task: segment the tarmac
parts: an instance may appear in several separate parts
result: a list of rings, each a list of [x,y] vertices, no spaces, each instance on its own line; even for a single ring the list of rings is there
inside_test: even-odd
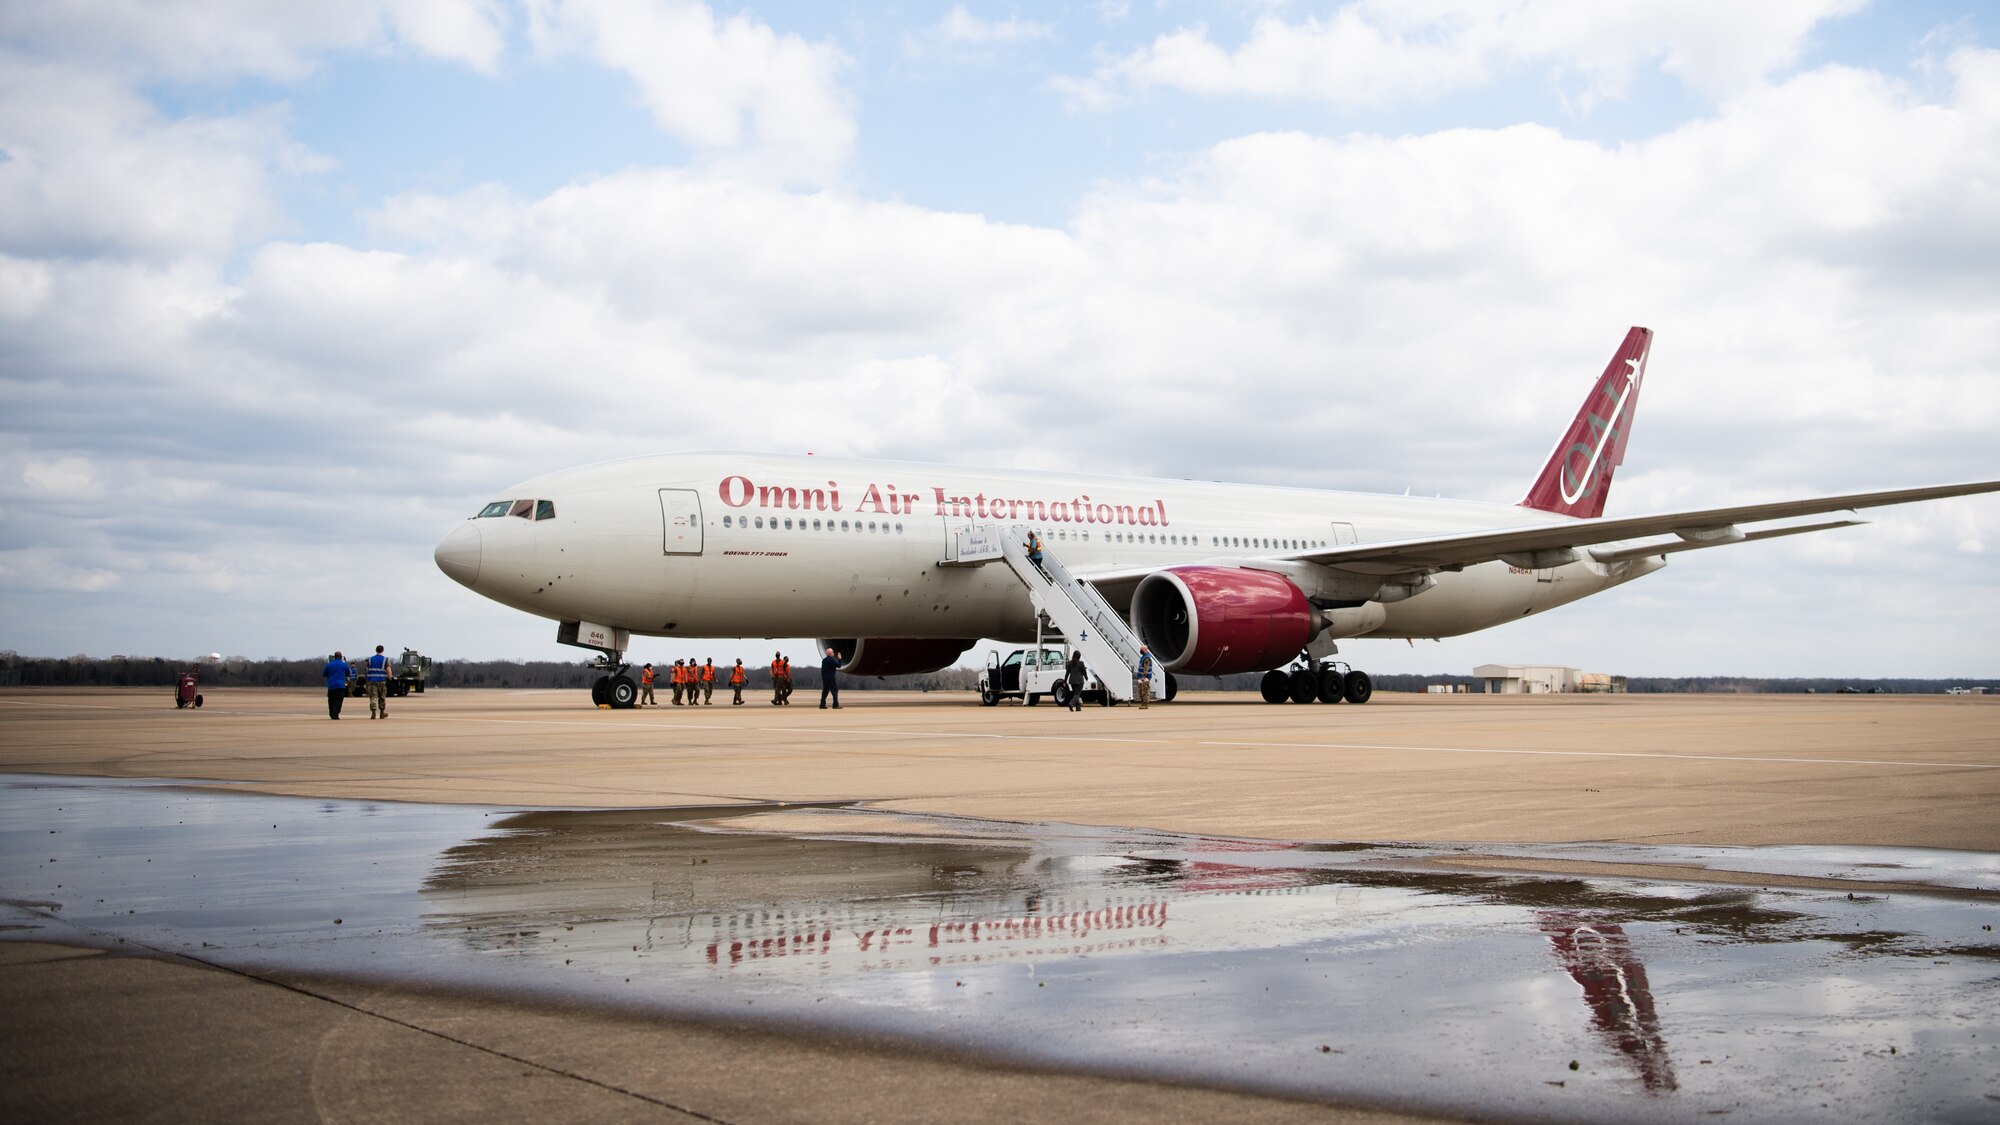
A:
[[[832,804],[881,813],[871,833],[924,832],[925,816],[1108,827],[1271,841],[1367,841],[1409,844],[1866,847],[2000,853],[2000,699],[1932,696],[1378,696],[1368,705],[1266,705],[1253,696],[1193,694],[1154,708],[979,707],[969,696],[846,691],[840,711],[768,703],[592,710],[581,692],[437,691],[394,701],[380,722],[356,699],[331,723],[321,691],[210,690],[202,710],[174,710],[169,690],[0,689],[0,772],[80,778],[175,779],[236,791],[336,799],[531,808],[629,809]],[[1185,1085],[1028,1068],[866,1036],[798,1036],[756,1026],[302,971],[249,971],[104,940],[78,944],[27,924],[0,941],[0,997],[14,1016],[0,1033],[0,1115],[12,1119],[456,1120],[963,1121],[1058,1117],[1087,1122],[1170,1116],[1280,1121],[1438,1120],[1385,1107],[1335,1106]],[[1460,865],[1841,889],[1850,881],[1775,870],[1717,870],[1690,859],[1627,862],[1518,849]],[[762,832],[821,831],[808,814],[761,813]]]

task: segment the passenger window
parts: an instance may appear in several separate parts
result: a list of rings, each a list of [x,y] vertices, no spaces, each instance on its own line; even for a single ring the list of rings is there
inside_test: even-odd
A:
[[[792,530],[792,519],[788,516],[784,521],[784,528],[787,530]]]
[[[726,528],[732,527],[732,516],[725,514],[722,518],[722,525]]]
[[[763,526],[763,517],[759,516],[755,518],[755,524],[756,528],[761,529]]]
[[[475,518],[485,518],[502,516],[506,515],[511,505],[511,501],[504,500],[490,503],[481,510]]]

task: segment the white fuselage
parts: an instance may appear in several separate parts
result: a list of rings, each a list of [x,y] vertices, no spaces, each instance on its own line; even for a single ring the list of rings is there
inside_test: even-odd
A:
[[[1320,547],[1565,522],[1566,518],[1514,505],[1214,483],[763,454],[686,453],[614,461],[533,478],[507,491],[506,500],[547,502],[539,511],[478,517],[454,528],[438,546],[438,564],[456,580],[494,601],[557,621],[588,621],[644,635],[692,637],[868,637],[1033,639],[1035,616],[1021,584],[1005,565],[942,567],[953,532],[983,524],[1033,526],[1054,555],[1082,576],[1199,564],[1255,566]],[[1401,600],[1335,610],[1335,636],[1446,637],[1482,629],[1588,596],[1658,568],[1664,560],[1649,557],[1608,568],[1588,561],[1539,570],[1489,562],[1435,575],[1436,586]]]

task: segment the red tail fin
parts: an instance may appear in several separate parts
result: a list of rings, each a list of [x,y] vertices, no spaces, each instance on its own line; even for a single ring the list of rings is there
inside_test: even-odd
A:
[[[1652,338],[1651,330],[1633,326],[1522,501],[1521,506],[1584,518],[1602,515],[1613,471],[1621,464],[1636,411],[1638,395]]]

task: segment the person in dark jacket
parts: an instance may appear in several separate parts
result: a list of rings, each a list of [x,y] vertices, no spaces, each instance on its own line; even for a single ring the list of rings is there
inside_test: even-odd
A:
[[[1082,704],[1081,698],[1087,675],[1085,664],[1079,652],[1072,651],[1066,665],[1066,677],[1069,688],[1069,710],[1080,711]]]
[[[832,707],[837,710],[841,706],[838,700],[838,671],[841,661],[833,648],[828,646],[821,664],[822,691],[819,705],[821,709],[827,709],[829,696],[832,700]]]
[[[350,669],[341,652],[336,651],[325,666],[322,672],[326,679],[328,708],[330,719],[337,720],[341,717],[341,709],[347,693]]]

